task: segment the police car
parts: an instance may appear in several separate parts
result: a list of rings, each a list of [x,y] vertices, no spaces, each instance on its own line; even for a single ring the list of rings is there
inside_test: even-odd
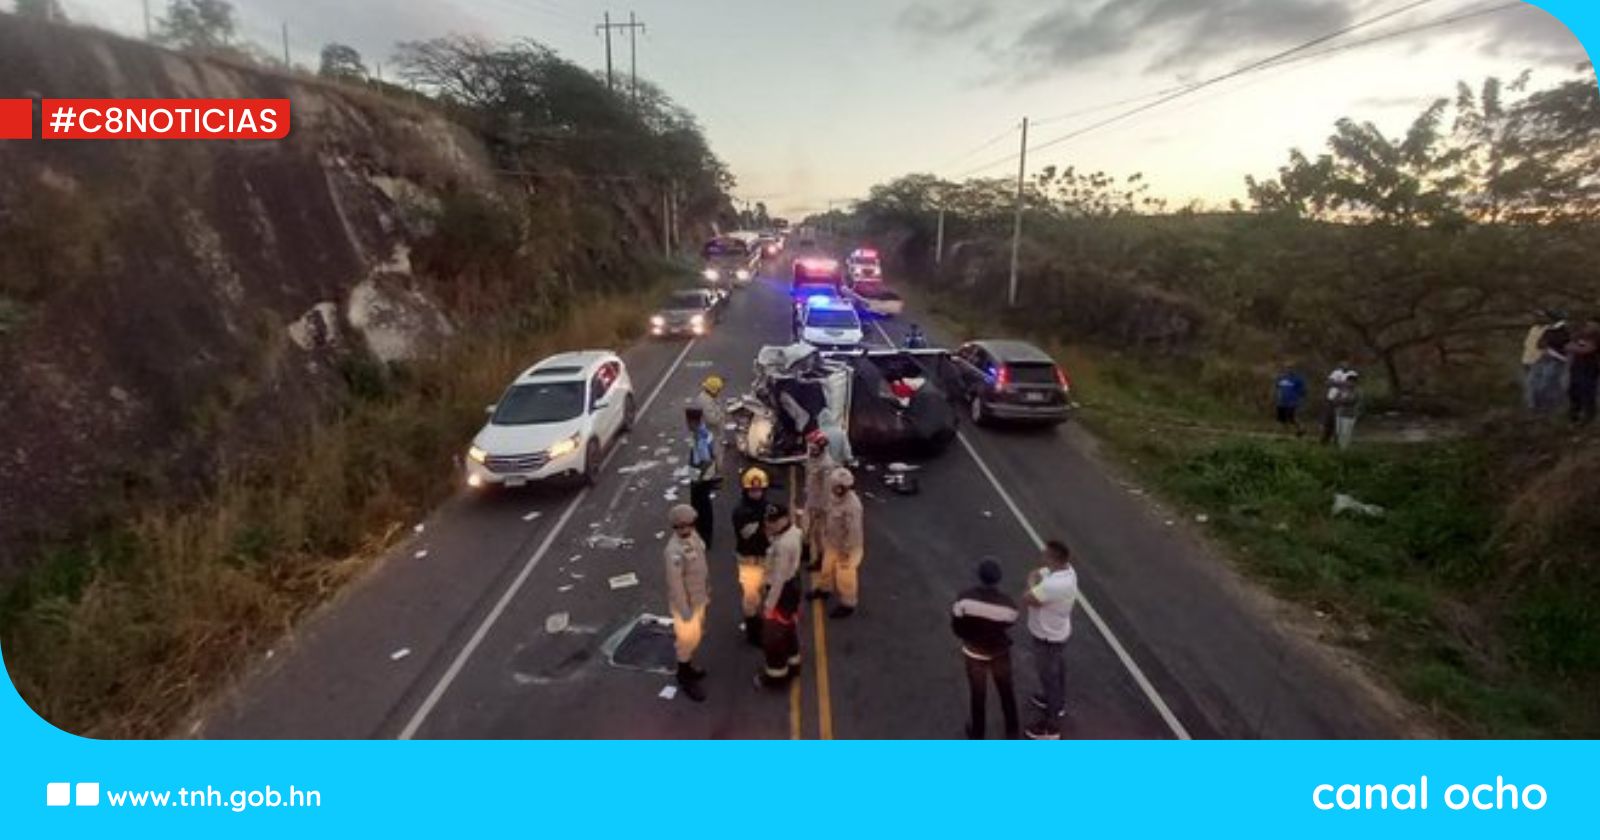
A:
[[[860,347],[864,340],[863,326],[854,306],[850,302],[836,297],[819,295],[807,298],[797,314],[795,325],[795,339],[821,349],[850,349]]]

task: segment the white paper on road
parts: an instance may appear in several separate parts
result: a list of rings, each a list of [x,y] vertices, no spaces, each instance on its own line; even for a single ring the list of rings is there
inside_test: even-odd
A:
[[[570,625],[570,615],[566,612],[557,612],[548,616],[545,622],[545,631],[550,634],[555,634],[563,632]]]
[[[673,685],[667,685],[662,688],[658,694],[661,699],[670,700],[674,699],[677,693],[677,687]]]
[[[427,557],[429,553],[429,551],[425,549],[419,550],[414,553],[414,559],[423,559]]]
[[[683,366],[690,369],[697,369],[706,368],[712,366],[713,362],[707,359],[696,360],[686,361]]]
[[[391,661],[398,661],[405,658],[410,655],[412,649],[405,647],[396,650],[390,654]]]
[[[661,461],[645,460],[633,464],[618,468],[617,472],[621,474],[633,474],[649,470],[661,465]]]
[[[530,522],[542,516],[540,511],[535,510],[530,512],[522,517],[523,521]]]
[[[614,590],[636,586],[639,582],[635,574],[631,572],[619,576],[611,577],[608,581],[610,588]]]
[[[414,533],[418,534],[422,534],[425,529],[425,523],[420,523],[413,527]]]
[[[612,550],[620,548],[630,548],[635,543],[632,538],[600,534],[592,534],[584,542],[591,548]]]
[[[575,585],[573,584],[566,584],[558,587],[558,592],[564,593],[569,591],[573,589]]]

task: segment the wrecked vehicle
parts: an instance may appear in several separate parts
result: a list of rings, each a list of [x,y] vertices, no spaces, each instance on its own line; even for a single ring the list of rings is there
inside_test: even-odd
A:
[[[804,460],[806,434],[816,428],[847,444],[847,455],[880,459],[938,455],[956,436],[956,414],[941,386],[951,359],[945,350],[868,350],[823,352],[804,344],[763,347],[756,360],[753,392],[737,400],[730,411],[737,447],[747,458],[768,463],[792,463]]]

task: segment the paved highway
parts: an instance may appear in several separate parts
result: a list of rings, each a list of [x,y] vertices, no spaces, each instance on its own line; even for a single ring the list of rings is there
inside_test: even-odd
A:
[[[1102,466],[1082,430],[980,430],[964,424],[959,442],[919,471],[920,495],[899,497],[878,483],[882,470],[857,472],[866,507],[867,551],[861,574],[862,609],[838,622],[810,604],[801,628],[807,668],[787,693],[758,692],[752,685],[760,653],[742,643],[728,517],[737,491],[733,468],[718,501],[707,634],[697,661],[708,670],[706,703],[660,697],[671,676],[611,664],[605,642],[642,613],[665,614],[660,551],[670,493],[688,499],[672,473],[684,453],[682,406],[709,372],[727,378],[730,395],[746,389],[756,348],[789,338],[784,255],[770,274],[734,295],[720,328],[698,341],[646,341],[623,351],[641,400],[637,428],[611,452],[600,481],[588,490],[541,488],[482,497],[461,493],[433,514],[418,533],[298,628],[210,708],[191,734],[220,738],[961,738],[966,712],[964,672],[949,626],[948,607],[983,555],[1001,560],[1008,590],[1018,590],[1043,538],[1061,537],[1074,548],[1084,594],[1068,647],[1068,738],[1252,737],[1295,738],[1383,737],[1401,734],[1397,720],[1377,708],[1330,656],[1278,627],[1267,605],[1180,530],[1170,528]],[[1034,683],[1025,645],[1019,644],[1015,665],[1022,708]],[[799,481],[787,468],[774,472],[780,497]],[[889,344],[908,318],[868,333]],[[631,571],[640,584],[613,590],[607,580]],[[547,619],[566,613],[567,628],[548,633]],[[990,737],[999,736],[998,707],[990,701]]]

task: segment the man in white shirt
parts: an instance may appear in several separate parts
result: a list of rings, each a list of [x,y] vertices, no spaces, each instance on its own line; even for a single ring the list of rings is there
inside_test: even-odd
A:
[[[1070,550],[1059,540],[1048,541],[1043,552],[1045,566],[1030,573],[1022,599],[1027,608],[1027,622],[1041,691],[1031,697],[1032,703],[1044,713],[1041,721],[1026,728],[1025,733],[1030,739],[1059,740],[1061,736],[1059,721],[1065,712],[1065,644],[1071,633],[1071,615],[1079,596],[1076,573],[1072,567]]]

